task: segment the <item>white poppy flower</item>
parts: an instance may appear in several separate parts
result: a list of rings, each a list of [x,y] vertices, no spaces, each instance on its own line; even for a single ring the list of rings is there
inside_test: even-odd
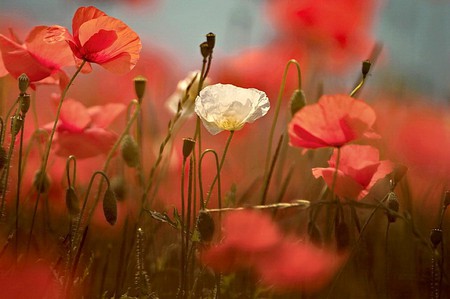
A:
[[[188,116],[192,114],[194,110],[194,102],[197,95],[199,85],[200,77],[200,71],[195,71],[189,72],[186,78],[178,82],[176,90],[169,98],[165,104],[172,113],[177,113],[179,103],[181,100],[182,114]],[[203,83],[203,87],[210,85],[210,80],[207,76]],[[191,86],[189,89],[187,97],[186,96],[186,91],[190,84]]]
[[[270,103],[265,93],[253,88],[242,88],[227,84],[215,84],[204,88],[195,101],[195,112],[201,119],[203,124],[210,133],[214,135],[224,130],[233,131],[239,130],[243,127],[245,123],[251,123],[263,116],[267,113],[270,107]]]

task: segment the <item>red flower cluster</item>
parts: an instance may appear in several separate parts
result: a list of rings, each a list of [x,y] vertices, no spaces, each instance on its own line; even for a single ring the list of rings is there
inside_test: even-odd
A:
[[[366,196],[375,183],[393,171],[393,164],[389,161],[379,161],[379,151],[375,148],[371,146],[350,144],[334,150],[333,154],[328,162],[329,168],[312,168],[313,175],[317,178],[322,176],[327,185],[332,188],[335,172],[336,174],[336,179],[334,187],[334,193],[343,198],[354,199],[359,200]],[[339,164],[337,165],[338,150],[340,150],[340,157]]]
[[[309,292],[316,291],[327,284],[343,261],[342,257],[297,240],[284,237],[270,216],[256,211],[247,210],[232,212],[226,215],[223,220],[223,231],[224,237],[222,242],[201,252],[201,261],[215,271],[225,273],[244,268],[251,268],[260,276],[263,283],[278,290],[290,290],[297,289]]]
[[[78,159],[82,159],[96,156],[100,154],[107,153],[111,148],[117,139],[117,134],[106,128],[127,108],[124,104],[116,103],[112,103],[101,106],[94,106],[87,109],[81,102],[71,99],[67,99],[62,107],[58,124],[54,140],[54,144],[56,148],[56,154],[60,156],[67,157],[74,154]],[[45,127],[51,130],[52,123]]]
[[[312,149],[324,147],[340,147],[352,141],[362,137],[373,137],[377,136],[370,131],[376,119],[375,111],[366,103],[346,95],[324,95],[319,100],[317,104],[308,105],[296,113],[289,124],[290,145]]]

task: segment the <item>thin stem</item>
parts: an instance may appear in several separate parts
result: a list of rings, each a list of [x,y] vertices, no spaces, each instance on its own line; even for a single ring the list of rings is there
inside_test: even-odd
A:
[[[302,80],[301,71],[299,63],[296,60],[292,59],[288,61],[283,74],[282,81],[278,95],[277,102],[275,110],[274,117],[270,131],[269,136],[268,146],[265,163],[264,178],[268,175],[269,167],[271,156],[273,138],[278,118],[282,100],[284,92],[287,79],[287,73],[289,68],[292,64],[296,66],[297,71],[298,85],[298,89],[301,90],[302,86]]]
[[[19,154],[18,163],[18,176],[16,192],[16,211],[15,209],[16,215],[15,223],[16,235],[16,253],[18,253],[19,239],[19,213],[20,197],[20,193],[22,178],[22,174],[21,170],[22,166],[22,159],[23,159],[22,155],[23,143],[24,131],[25,115],[23,115],[23,121],[21,130],[20,135],[19,147],[19,151],[18,156]]]
[[[185,179],[186,159],[183,159],[182,167],[181,180],[181,218],[180,237],[181,245],[180,268],[180,284],[179,289],[181,298],[185,298],[185,291],[186,293],[185,285],[185,281],[186,277],[185,276],[186,254],[186,250],[187,244],[184,237],[186,221],[185,213],[185,188],[184,183]]]
[[[269,186],[270,182],[275,166],[277,159],[278,159],[282,143],[285,136],[283,133],[280,137],[274,156],[268,172],[264,179],[265,179],[263,186],[263,192],[260,204],[263,205],[266,203],[266,200]]]
[[[66,176],[68,183],[68,187],[73,186],[75,185],[76,175],[76,158],[74,155],[70,155],[67,160],[66,163]],[[70,176],[70,165],[71,161],[73,164],[73,171],[72,173],[73,181],[71,181]]]
[[[221,194],[220,190],[221,186],[220,181],[220,167],[218,155],[216,151],[212,149],[207,149],[201,154],[199,162],[199,178],[200,198],[200,203],[202,211],[206,208],[206,204],[204,200],[203,189],[202,168],[203,159],[206,154],[211,153],[213,154],[215,158],[216,168],[216,173],[218,177],[218,200],[219,208],[221,208]]]
[[[215,184],[218,179],[219,176],[223,166],[228,149],[231,141],[234,134],[234,131],[230,131],[230,134],[227,140],[222,157],[220,162],[218,171],[212,182],[209,190],[207,194],[207,197],[205,202],[205,206],[207,206],[210,199],[211,194]]]

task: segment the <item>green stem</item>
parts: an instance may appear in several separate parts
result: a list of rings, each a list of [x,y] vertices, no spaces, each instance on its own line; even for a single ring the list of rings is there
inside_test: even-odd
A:
[[[218,155],[216,151],[212,149],[206,149],[201,155],[199,163],[199,178],[200,198],[200,202],[201,208],[202,210],[206,209],[206,204],[204,200],[203,191],[202,167],[202,164],[204,156],[208,153],[212,153],[214,155],[216,164],[216,170],[218,185],[218,204],[220,209],[221,207],[221,196],[220,171],[220,167]]]
[[[264,176],[264,180],[265,182],[268,175],[269,167],[271,158],[272,144],[276,126],[278,119],[282,100],[284,92],[287,79],[287,73],[289,68],[292,64],[296,66],[297,71],[298,85],[298,89],[301,90],[302,86],[301,81],[302,83],[301,69],[299,64],[296,60],[292,59],[287,62],[283,75],[282,81],[278,95],[273,120],[269,134],[269,138],[267,152],[265,161]],[[265,186],[262,187],[265,188]]]
[[[218,171],[212,182],[209,190],[207,194],[207,197],[205,202],[205,206],[207,206],[211,196],[212,190],[213,189],[216,182],[217,181],[223,166],[228,149],[231,141],[234,134],[234,131],[230,131],[230,134],[226,142],[226,143],[223,154],[220,162]]]

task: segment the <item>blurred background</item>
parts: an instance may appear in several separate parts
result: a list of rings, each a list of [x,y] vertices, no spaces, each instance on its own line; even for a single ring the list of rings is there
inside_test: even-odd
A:
[[[201,60],[197,46],[202,42],[206,33],[213,32],[218,36],[215,57],[219,60],[236,55],[252,47],[262,47],[276,39],[277,30],[268,16],[267,1],[259,0],[103,0],[95,1],[45,0],[18,0],[12,1],[0,0],[0,16],[3,32],[6,27],[23,28],[25,33],[33,26],[40,24],[59,24],[70,28],[72,16],[78,6],[95,5],[110,15],[121,19],[138,32],[147,47],[163,52],[169,57],[168,65],[181,74],[200,67]],[[391,1],[383,0],[375,11],[371,29],[376,41],[383,45],[381,56],[377,71],[373,73],[373,84],[381,84],[386,89],[395,81],[395,89],[407,87],[435,101],[448,103],[450,95],[450,0],[399,0]],[[354,81],[357,73],[352,77],[348,71],[346,78]],[[349,71],[358,70],[357,65]]]

